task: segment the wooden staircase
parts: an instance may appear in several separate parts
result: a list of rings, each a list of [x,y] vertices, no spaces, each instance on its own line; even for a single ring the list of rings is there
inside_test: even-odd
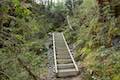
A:
[[[54,54],[55,68],[55,72],[57,77],[64,77],[73,76],[77,75],[79,71],[77,66],[75,62],[72,54],[71,53],[66,41],[64,36],[63,33],[53,33],[53,46]]]

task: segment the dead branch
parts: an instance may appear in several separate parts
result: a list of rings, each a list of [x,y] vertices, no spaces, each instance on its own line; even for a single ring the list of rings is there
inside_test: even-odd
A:
[[[32,76],[34,80],[38,80],[37,76],[26,66],[28,65],[25,65],[23,61],[19,58],[18,57],[18,61],[21,66],[28,72],[30,76]]]

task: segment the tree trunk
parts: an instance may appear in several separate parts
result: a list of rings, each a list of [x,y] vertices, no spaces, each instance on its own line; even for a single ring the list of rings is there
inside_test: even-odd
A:
[[[53,0],[51,0],[51,5],[52,7]]]
[[[107,18],[111,17],[111,12],[110,14],[111,10],[110,5],[110,0],[97,0],[99,7],[99,15],[100,13],[99,20],[101,22],[105,22],[110,19]],[[105,13],[108,9],[109,10],[107,14]]]
[[[74,15],[74,2],[75,1],[71,0],[72,8],[72,12]]]

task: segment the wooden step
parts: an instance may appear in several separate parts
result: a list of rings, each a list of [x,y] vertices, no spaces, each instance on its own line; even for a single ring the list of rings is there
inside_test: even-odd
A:
[[[59,70],[62,69],[74,69],[75,67],[73,63],[68,63],[70,64],[58,64],[58,68]]]
[[[56,45],[56,51],[57,49],[60,50],[67,50],[68,52],[68,50],[65,46],[61,45]]]
[[[60,41],[64,40],[63,39],[61,36],[61,38],[59,37],[55,37],[55,40]]]
[[[64,55],[62,56],[67,55],[69,55],[69,52],[68,51],[64,51],[60,50],[62,51],[58,50],[56,51],[56,55]]]
[[[62,43],[57,43],[56,41],[56,47],[62,47],[66,48],[66,45]]]
[[[61,69],[63,70],[58,70],[57,78],[58,77],[68,77],[71,76],[69,77],[77,75],[78,73],[79,72],[74,69]]]
[[[55,39],[52,39],[56,41],[53,41],[54,47],[54,51],[55,55],[54,53],[55,59],[54,58],[55,62],[55,69],[57,77],[68,77],[71,76],[69,77],[74,76],[78,74],[78,68],[76,68],[75,62],[73,58],[74,57],[71,57],[72,52],[71,54],[69,51],[68,45],[66,45],[66,42],[62,33],[54,33],[53,38]]]
[[[68,54],[57,54],[56,58],[57,56],[57,59],[71,59],[70,55]]]
[[[59,54],[69,54],[67,50],[56,50],[56,53]]]
[[[70,59],[57,59],[57,63],[59,64],[63,64],[72,63],[72,60]]]

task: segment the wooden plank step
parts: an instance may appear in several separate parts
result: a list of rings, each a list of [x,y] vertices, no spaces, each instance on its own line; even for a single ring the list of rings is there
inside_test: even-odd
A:
[[[62,70],[58,70],[57,78],[58,77],[68,77],[71,76],[69,77],[74,76],[78,74],[78,73],[79,72],[74,69],[64,69]]]
[[[54,37],[56,38],[54,39],[59,41],[64,39],[61,37]]]
[[[66,51],[64,50],[68,51],[67,48],[64,48],[56,47],[56,50],[63,50]]]
[[[53,38],[55,39],[52,39],[56,41],[52,42],[56,45],[54,45],[55,47],[54,46],[55,50],[54,48],[55,54],[55,60],[56,66],[55,70],[56,68],[56,73],[57,77],[67,77],[71,76],[69,77],[74,76],[78,74],[78,70],[76,66],[75,62],[72,56],[72,53],[70,51],[66,41],[64,37],[63,33],[54,33]]]
[[[58,64],[58,68],[59,70],[62,69],[74,69],[75,67],[73,63],[68,63],[70,64]]]
[[[67,49],[65,44],[56,44],[56,48],[60,48]]]
[[[69,55],[69,52],[67,51],[57,50],[56,53],[56,55]]]
[[[56,50],[56,53],[59,54],[68,54],[68,51],[66,50]]]
[[[71,59],[70,55],[68,54],[57,54],[56,58],[57,56],[57,59]]]
[[[69,52],[68,51],[60,50],[55,51],[58,53],[56,54],[69,54]]]
[[[63,46],[61,47],[65,47],[67,46],[63,43],[57,43],[56,41],[56,48],[57,46],[59,47]]]
[[[72,63],[72,60],[70,59],[57,59],[57,63],[59,64],[63,64]]]

